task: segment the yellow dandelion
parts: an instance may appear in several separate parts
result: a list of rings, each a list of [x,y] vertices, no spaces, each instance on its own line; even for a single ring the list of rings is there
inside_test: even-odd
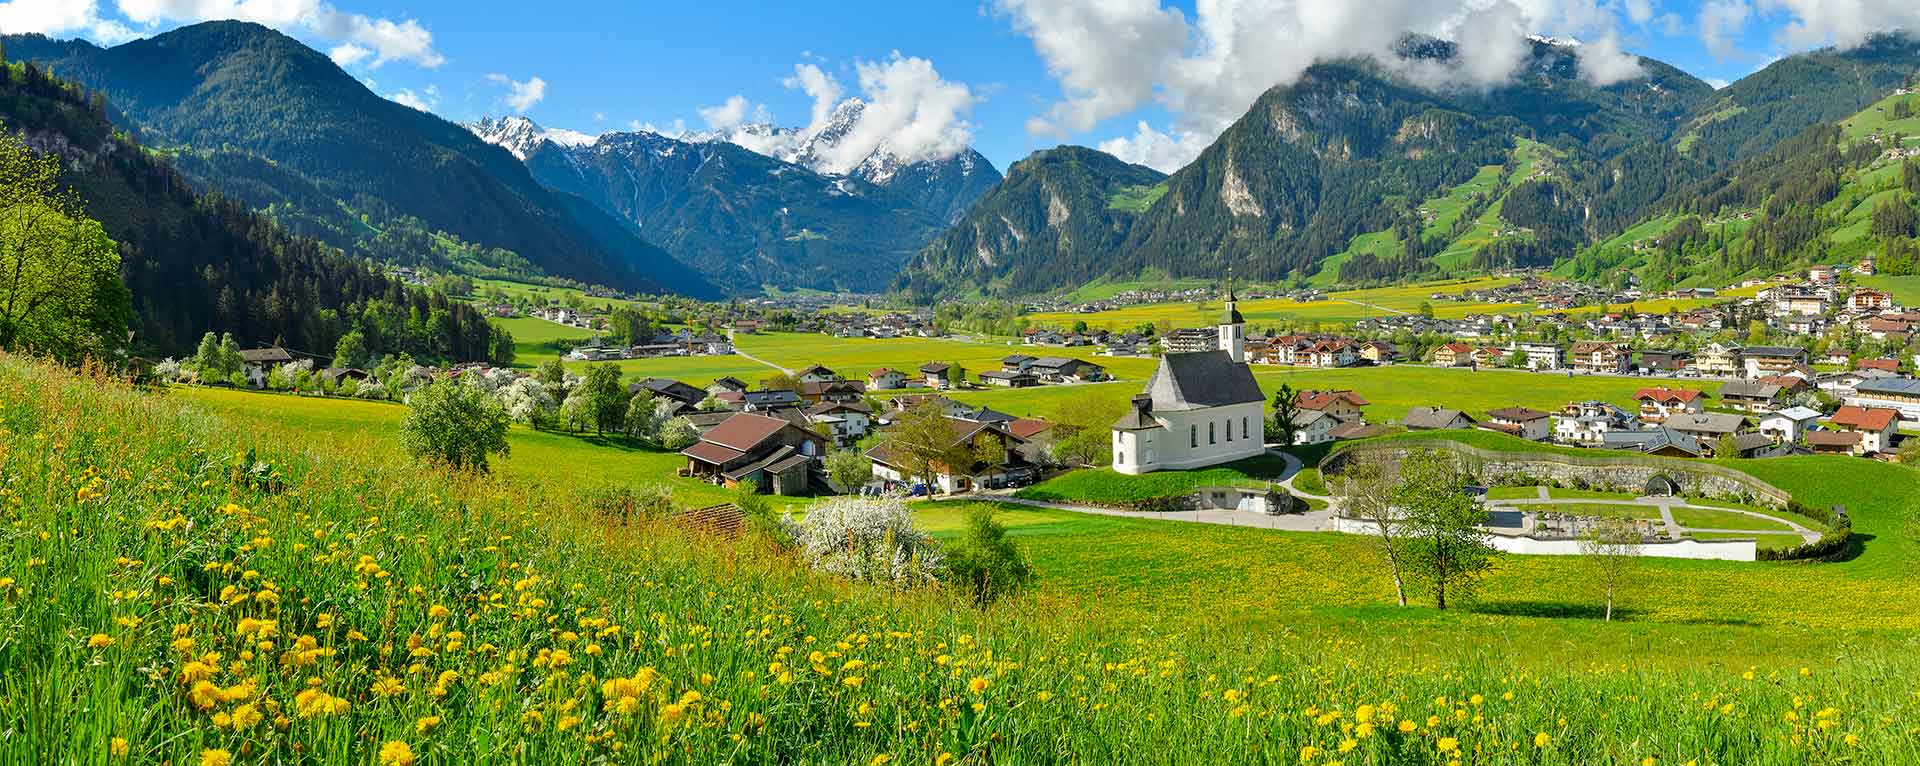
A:
[[[221,749],[210,749],[201,751],[200,766],[231,766],[232,756],[228,751]]]
[[[1459,743],[1457,738],[1451,737],[1443,737],[1438,741],[1437,746],[1440,751],[1448,753],[1457,752],[1459,748]]]
[[[115,642],[113,638],[103,633],[96,633],[89,637],[87,641],[87,646],[92,649],[99,649],[112,646]]]
[[[984,692],[989,688],[991,683],[988,679],[981,677],[973,677],[968,684],[969,691],[975,694],[979,694]]]
[[[863,678],[858,676],[849,676],[842,680],[843,685],[851,687],[859,687],[863,682]]]
[[[416,757],[410,746],[405,741],[387,741],[382,745],[379,752],[378,758],[380,766],[411,766],[415,763]]]
[[[438,604],[433,604],[428,611],[429,617],[433,619],[443,619],[451,615],[451,611],[446,607]]]
[[[1397,730],[1402,733],[1411,733],[1417,729],[1417,724],[1410,719],[1399,721],[1397,726]]]
[[[421,718],[416,721],[416,731],[423,734],[428,732],[440,725],[443,719],[439,716],[430,716]]]
[[[129,742],[125,738],[115,737],[111,739],[109,750],[111,756],[118,757],[126,756],[130,750]]]
[[[1538,732],[1533,739],[1533,743],[1536,748],[1544,748],[1551,744],[1552,739],[1546,732]]]
[[[883,766],[891,761],[892,759],[891,755],[882,753],[875,756],[870,762],[870,766]]]

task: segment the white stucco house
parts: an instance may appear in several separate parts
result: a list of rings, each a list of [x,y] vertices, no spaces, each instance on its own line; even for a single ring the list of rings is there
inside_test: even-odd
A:
[[[1235,307],[1235,299],[1229,287],[1216,350],[1165,354],[1143,393],[1133,398],[1129,411],[1112,426],[1113,468],[1120,473],[1135,475],[1153,471],[1204,468],[1264,454],[1263,395],[1245,359],[1244,320]]]

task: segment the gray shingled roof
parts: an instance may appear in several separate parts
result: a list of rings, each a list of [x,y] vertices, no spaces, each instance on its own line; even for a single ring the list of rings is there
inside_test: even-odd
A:
[[[1212,350],[1200,352],[1165,354],[1146,388],[1152,399],[1155,410],[1176,410],[1259,402],[1265,398],[1248,366],[1234,361],[1225,350]]]

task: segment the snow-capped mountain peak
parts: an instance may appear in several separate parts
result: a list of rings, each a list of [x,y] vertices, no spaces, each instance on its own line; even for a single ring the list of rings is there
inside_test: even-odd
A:
[[[591,145],[597,140],[597,136],[566,129],[546,129],[524,116],[513,115],[499,118],[483,118],[473,123],[462,123],[464,127],[484,141],[502,147],[524,162],[542,141],[568,147]]]

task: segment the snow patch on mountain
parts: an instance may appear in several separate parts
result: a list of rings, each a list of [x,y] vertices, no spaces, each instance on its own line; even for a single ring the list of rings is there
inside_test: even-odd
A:
[[[543,128],[527,117],[514,115],[497,118],[483,118],[477,121],[461,125],[484,141],[504,148],[522,162],[545,141],[564,147],[591,146],[600,137],[573,130]]]

